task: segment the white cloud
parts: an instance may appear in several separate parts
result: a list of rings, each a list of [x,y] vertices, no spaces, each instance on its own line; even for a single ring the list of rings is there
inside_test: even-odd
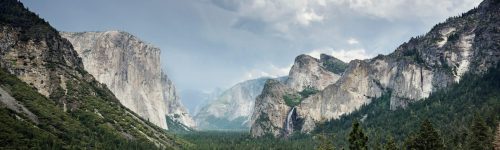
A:
[[[342,49],[338,50],[334,50],[331,48],[322,48],[324,49],[319,49],[313,50],[306,54],[319,59],[321,53],[327,54],[333,56],[345,62],[350,62],[351,60],[360,59],[360,60],[367,59],[374,57],[374,55],[372,54],[367,53],[364,49],[352,49],[348,50]]]
[[[263,68],[255,69],[250,70],[246,72],[244,76],[240,81],[242,81],[259,78],[262,77],[270,77],[274,78],[288,75],[289,72],[292,66],[292,64],[289,65],[285,67],[279,67],[275,65],[271,64],[268,66]]]
[[[433,20],[437,19],[439,20],[444,19],[441,17],[455,16],[462,12],[471,8],[471,6],[477,6],[482,0],[414,0],[331,0],[332,4],[337,6],[346,7],[357,12],[368,15],[387,19],[391,20],[400,19],[414,19],[416,18],[426,20]]]
[[[390,20],[405,19],[415,20],[415,18],[427,21],[440,21],[447,17],[457,15],[462,12],[471,8],[471,6],[476,6],[483,0],[392,0],[291,0],[240,0],[236,1],[232,0],[209,0],[215,5],[221,8],[235,12],[239,18],[249,18],[256,19],[265,23],[275,30],[282,32],[288,30],[282,30],[294,25],[299,25],[305,27],[314,22],[322,22],[330,17],[335,16],[335,10],[347,10],[353,12],[345,12],[348,14],[355,12],[364,15],[376,17]]]
[[[296,17],[297,17],[297,21],[301,24],[305,26],[307,26],[312,22],[316,22],[314,21],[321,22],[324,18],[324,17],[317,14],[313,11],[312,10],[308,11],[304,9],[302,11],[298,13]]]
[[[352,45],[357,44],[359,44],[359,41],[358,40],[354,38],[351,38],[347,40],[348,44]]]
[[[298,25],[302,27],[310,26],[314,22],[322,22],[325,17],[319,10],[323,9],[327,6],[327,2],[324,0],[292,0],[294,1],[286,0],[241,0],[237,1],[225,0],[210,0],[213,4],[224,9],[232,11],[236,13],[240,20],[236,21],[241,21],[249,18],[263,22],[270,28],[279,32],[287,32],[289,27]]]

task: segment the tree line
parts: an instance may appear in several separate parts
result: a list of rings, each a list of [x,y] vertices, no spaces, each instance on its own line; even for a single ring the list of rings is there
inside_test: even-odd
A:
[[[392,136],[387,136],[385,142],[380,145],[371,149],[397,150],[399,149],[416,150],[437,150],[446,149],[443,138],[442,138],[440,133],[436,130],[428,119],[425,119],[421,124],[419,130],[413,134],[407,137],[403,145],[398,145]],[[491,129],[487,125],[483,118],[476,114],[474,121],[469,129],[471,134],[466,137],[465,149],[474,150],[484,150],[499,149],[500,147],[500,129],[496,132],[496,137],[491,133]],[[352,150],[369,150],[368,142],[369,138],[364,132],[358,120],[352,123],[351,130],[348,137],[349,149]],[[335,136],[328,137],[324,134],[320,134],[318,140],[319,138],[320,143],[317,147],[318,150],[325,150],[346,149],[343,147],[336,147],[334,144]]]

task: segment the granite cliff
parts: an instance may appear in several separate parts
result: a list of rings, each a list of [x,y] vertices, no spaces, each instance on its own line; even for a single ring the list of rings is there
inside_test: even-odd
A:
[[[331,56],[323,54],[317,59],[307,55],[301,55],[295,58],[295,62],[290,71],[288,77],[285,81],[281,81],[272,79],[267,80],[261,93],[255,100],[255,106],[251,121],[251,132],[253,136],[261,136],[265,134],[271,134],[275,136],[286,134],[283,130],[290,122],[302,122],[300,121],[291,121],[293,120],[297,120],[295,108],[302,100],[317,92],[322,90],[329,85],[335,83],[340,77],[346,65],[345,63]],[[291,124],[294,128],[299,126]],[[339,66],[336,68],[332,66]]]
[[[68,32],[61,32],[60,35],[71,42],[75,50],[82,59],[84,69],[91,74],[100,82],[106,85],[112,91],[122,104],[149,121],[163,128],[168,129],[166,120],[166,116],[175,116],[178,121],[190,127],[194,127],[194,123],[185,109],[180,102],[180,100],[176,93],[174,85],[162,70],[160,60],[160,49],[153,46],[128,33],[119,31],[108,31],[104,32],[78,32],[74,33]]]

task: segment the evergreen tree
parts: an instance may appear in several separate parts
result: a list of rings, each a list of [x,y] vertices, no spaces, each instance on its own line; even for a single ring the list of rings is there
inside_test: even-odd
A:
[[[367,148],[368,137],[363,132],[359,122],[358,121],[354,121],[352,125],[352,129],[349,135],[348,142],[349,140],[349,149],[352,150],[366,150]]]
[[[494,149],[496,150],[500,150],[500,122],[497,127],[497,129],[494,142],[493,141],[494,145]]]
[[[333,139],[329,139],[324,135],[320,135],[318,136],[320,143],[317,149],[320,150],[333,150],[335,149],[333,143]]]
[[[468,149],[473,150],[481,150],[492,149],[492,143],[490,134],[490,130],[486,123],[482,118],[482,117],[476,114],[474,118],[475,118],[470,130],[472,133],[470,137],[468,139]]]
[[[434,128],[429,120],[425,119],[422,123],[419,131],[416,137],[409,138],[409,142],[408,140],[406,144],[407,148],[408,149],[425,150],[429,150],[444,149],[444,146],[443,141],[438,133]]]
[[[384,146],[384,149],[387,150],[396,150],[398,149],[393,137],[392,136],[388,136],[387,140]]]

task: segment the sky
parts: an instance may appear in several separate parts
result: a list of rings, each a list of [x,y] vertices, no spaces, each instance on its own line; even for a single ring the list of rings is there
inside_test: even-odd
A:
[[[20,0],[31,10],[38,14],[58,30],[73,32],[118,30],[128,32],[161,49],[162,66],[173,81],[183,98],[183,91],[207,93],[220,88],[224,89],[245,80],[266,76],[275,77],[287,75],[295,57],[301,54],[307,54],[318,57],[320,53],[330,54],[346,62],[355,59],[366,59],[381,54],[387,54],[412,37],[424,34],[430,30],[433,26],[449,17],[458,15],[475,7],[482,1],[478,0],[336,0],[141,0]],[[199,102],[189,99],[182,100],[189,107]]]

